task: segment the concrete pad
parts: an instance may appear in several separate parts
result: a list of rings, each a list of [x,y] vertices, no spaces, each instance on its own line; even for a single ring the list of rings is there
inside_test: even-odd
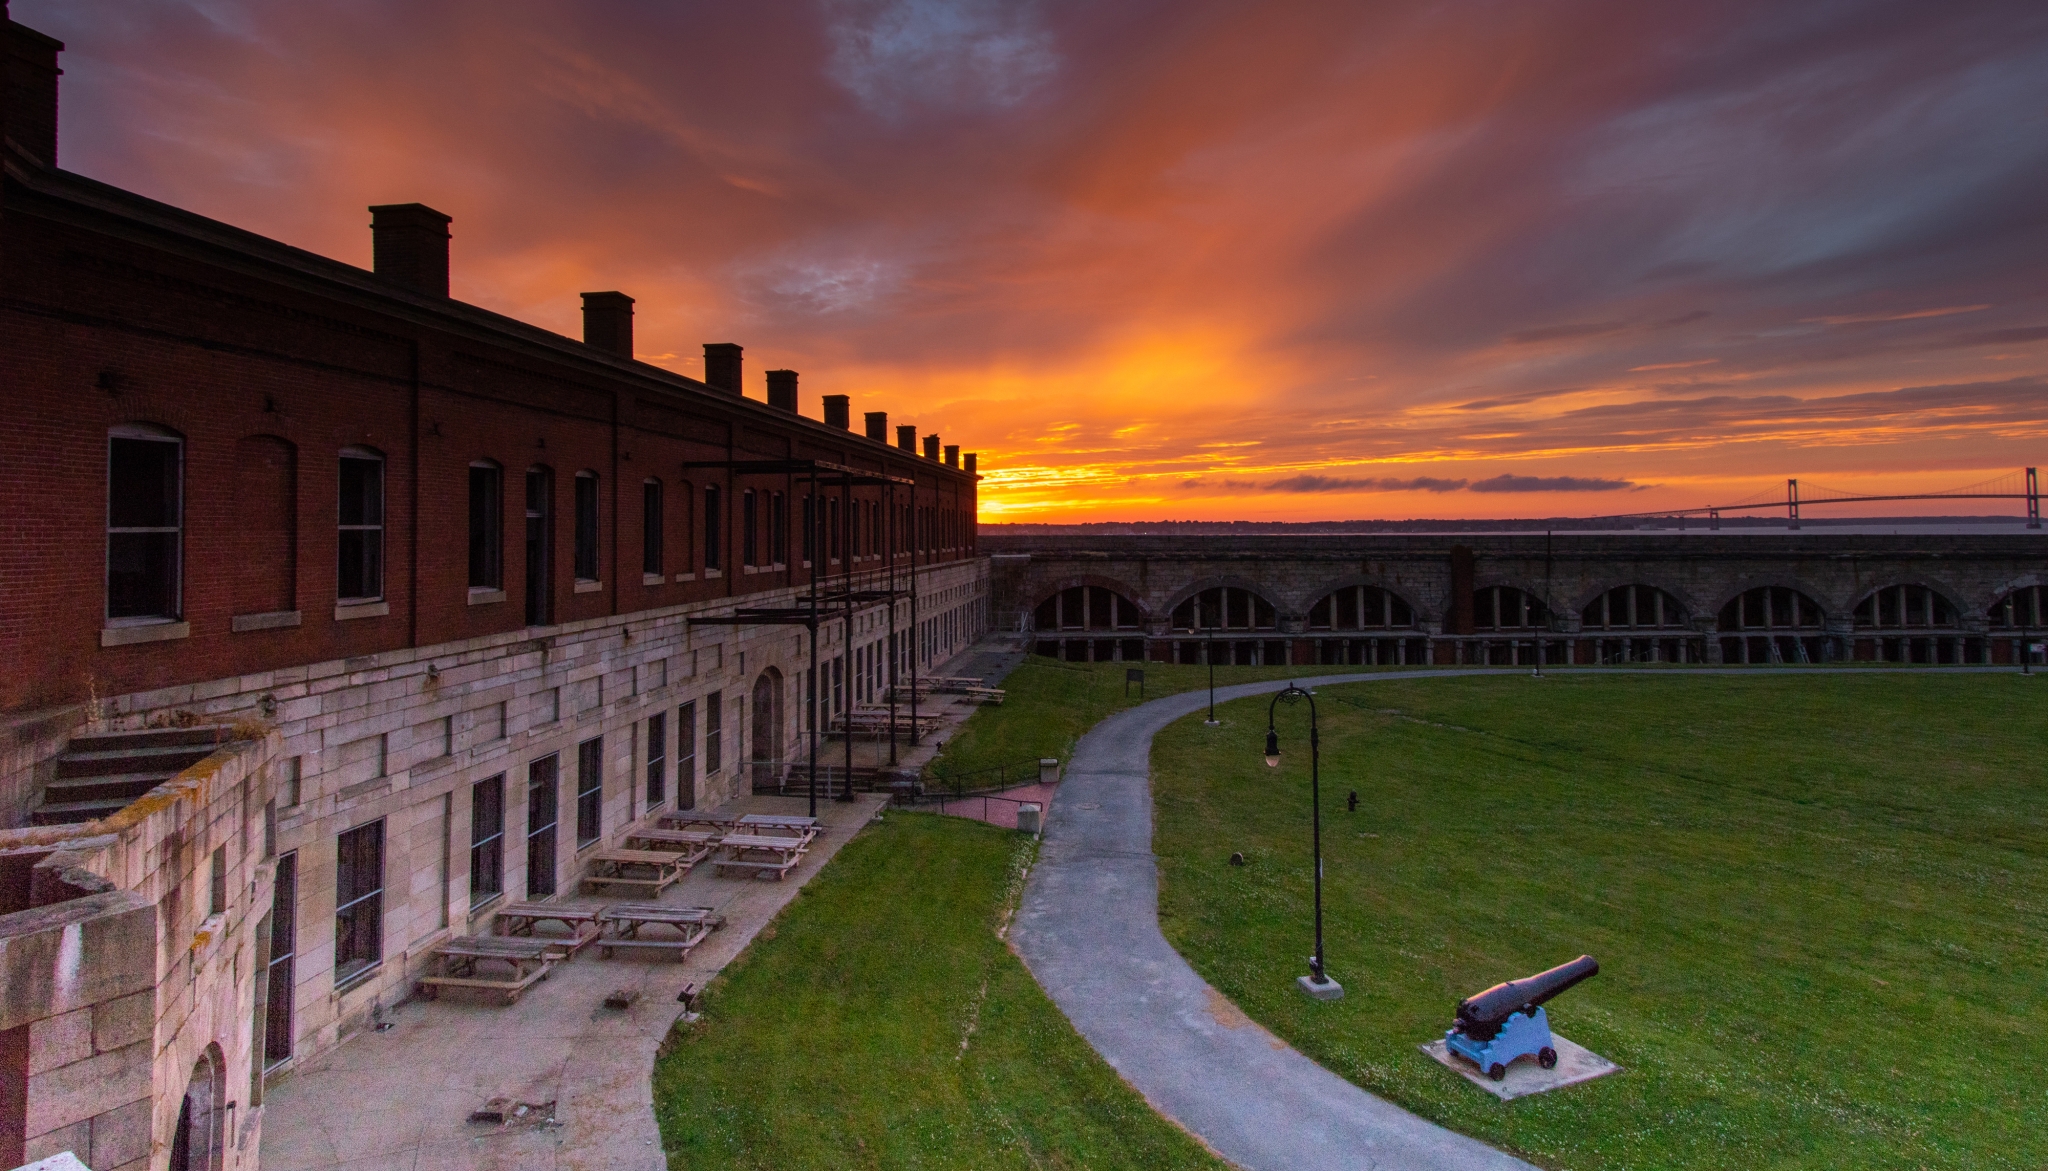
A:
[[[297,1068],[266,1095],[261,1162],[266,1171],[349,1171],[402,1168],[418,1171],[480,1171],[588,1168],[592,1171],[667,1171],[653,1112],[651,1074],[656,1049],[683,1008],[676,995],[688,983],[702,990],[886,802],[887,796],[869,793],[850,803],[820,801],[818,814],[827,827],[798,868],[781,882],[722,877],[703,863],[657,900],[670,905],[716,907],[728,920],[678,964],[665,958],[599,959],[593,946],[557,967],[509,1006],[452,993],[432,1002],[410,1000],[385,1010],[388,1032],[365,1031]],[[555,1125],[479,1125],[468,1122],[471,1113],[495,1097],[526,1103],[556,1102]],[[756,797],[730,805],[735,812],[803,813],[802,798]],[[564,904],[598,906],[624,899],[562,898]],[[626,1009],[606,1008],[607,997],[628,993]]]
[[[1326,977],[1322,983],[1317,984],[1310,975],[1297,976],[1297,985],[1305,995],[1317,1000],[1330,1001],[1342,999],[1345,993],[1342,985],[1333,978]]]
[[[1475,1085],[1503,1101],[1508,1101],[1570,1086],[1620,1071],[1622,1067],[1553,1032],[1553,1044],[1559,1059],[1554,1069],[1544,1070],[1533,1060],[1519,1060],[1509,1065],[1504,1079],[1495,1083],[1472,1063],[1451,1053],[1441,1037],[1418,1048]]]

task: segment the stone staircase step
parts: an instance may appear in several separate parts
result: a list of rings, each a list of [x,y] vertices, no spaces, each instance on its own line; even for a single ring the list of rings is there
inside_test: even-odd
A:
[[[177,774],[175,770],[160,770],[148,772],[107,774],[102,775],[55,778],[44,787],[42,801],[46,804],[62,804],[111,800],[133,801]]]
[[[30,810],[30,822],[34,825],[76,824],[94,821],[125,808],[130,802],[126,800],[74,802],[38,805]]]
[[[176,772],[203,759],[214,751],[217,745],[210,743],[196,745],[124,746],[85,751],[69,749],[56,760],[56,777],[82,777],[155,771]]]
[[[202,725],[188,728],[151,729],[84,734],[73,737],[68,745],[72,751],[89,752],[133,747],[216,746],[227,739],[227,728],[217,725]]]

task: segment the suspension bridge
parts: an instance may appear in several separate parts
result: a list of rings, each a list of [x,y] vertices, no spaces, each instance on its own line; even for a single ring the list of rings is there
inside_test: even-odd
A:
[[[1722,515],[1784,509],[1791,529],[1799,527],[1802,506],[1830,504],[1936,500],[2024,500],[2026,509],[2026,528],[2041,529],[2039,481],[2036,468],[2028,467],[1977,483],[1940,491],[1906,494],[1867,494],[1808,483],[1803,493],[1799,479],[1788,478],[1783,489],[1769,487],[1751,497],[1733,503],[1605,516],[1590,519],[1614,520],[1701,516],[1708,519],[1710,528],[1717,527]]]

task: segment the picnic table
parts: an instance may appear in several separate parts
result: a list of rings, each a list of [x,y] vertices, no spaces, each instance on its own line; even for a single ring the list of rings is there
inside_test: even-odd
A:
[[[597,909],[549,903],[518,902],[506,905],[496,912],[493,925],[497,936],[531,938],[561,950],[562,959],[572,955],[596,937],[598,929]],[[535,925],[546,922],[558,922],[568,930],[570,938],[535,935]]]
[[[657,896],[668,886],[679,880],[687,869],[680,861],[680,855],[663,851],[610,848],[597,851],[591,856],[591,868],[581,881],[585,889],[596,886],[619,886],[640,888],[650,896]]]
[[[724,854],[713,861],[719,871],[731,870],[752,871],[756,877],[780,879],[800,863],[809,846],[810,837],[736,832],[726,836],[719,845]]]
[[[527,987],[546,977],[548,970],[565,956],[558,941],[500,936],[470,936],[454,939],[435,948],[430,961],[429,972],[418,980],[417,991],[425,999],[435,999],[443,987],[470,988],[503,992],[509,1006]],[[503,969],[503,975],[492,974],[486,969]]]
[[[816,817],[800,815],[760,814],[750,814],[739,817],[734,831],[744,834],[799,837],[807,843],[823,832],[824,826]]]
[[[714,908],[675,906],[647,903],[609,905],[601,914],[603,936],[597,942],[601,958],[611,958],[615,950],[628,949],[671,954],[677,963],[685,959],[689,951],[726,921]],[[648,928],[656,929],[650,936],[641,933]]]
[[[675,854],[685,872],[708,855],[722,835],[719,831],[655,828],[632,830],[625,835],[625,846],[634,849]]]
[[[738,816],[728,811],[672,810],[659,815],[656,820],[659,827],[671,829],[688,829],[696,827],[714,831],[721,831],[731,828]]]
[[[960,692],[965,698],[971,701],[996,705],[1002,704],[1006,696],[1006,691],[1001,688],[979,686],[963,687]]]

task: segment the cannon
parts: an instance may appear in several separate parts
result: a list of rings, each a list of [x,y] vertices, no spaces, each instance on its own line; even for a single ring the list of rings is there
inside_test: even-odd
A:
[[[1520,1058],[1533,1055],[1544,1070],[1556,1066],[1557,1056],[1543,1003],[1598,973],[1598,962],[1588,954],[1530,977],[1497,984],[1458,1003],[1454,1025],[1444,1034],[1447,1050],[1475,1063],[1492,1080],[1504,1079],[1508,1065]]]

